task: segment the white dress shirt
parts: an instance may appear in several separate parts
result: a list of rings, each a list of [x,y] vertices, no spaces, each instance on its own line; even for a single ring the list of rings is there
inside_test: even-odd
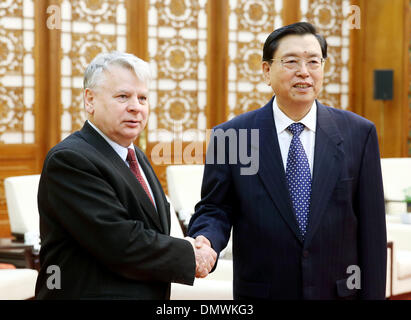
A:
[[[88,123],[103,137],[114,150],[126,164],[129,168],[129,164],[126,160],[128,152],[128,148],[131,148],[135,154],[135,151],[133,143],[127,148],[120,145],[109,138],[99,129],[94,125],[91,121],[87,120]],[[144,171],[141,167],[138,160],[137,155],[136,157],[137,163],[139,167],[140,172],[149,190],[151,196],[155,204],[155,199],[150,185],[145,175]]]
[[[313,104],[307,115],[302,119],[299,122],[305,125],[304,129],[300,135],[300,139],[307,156],[310,168],[311,176],[312,178],[313,172],[314,154],[315,142],[316,122],[317,108],[315,100]],[[287,160],[289,149],[293,135],[290,131],[286,130],[288,126],[295,122],[282,112],[277,105],[276,98],[274,98],[273,105],[273,110],[274,120],[277,132],[280,149],[285,171],[287,164]]]

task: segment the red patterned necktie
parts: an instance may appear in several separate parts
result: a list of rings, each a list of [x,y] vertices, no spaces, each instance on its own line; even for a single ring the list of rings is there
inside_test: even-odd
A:
[[[138,180],[145,191],[147,195],[155,207],[153,199],[151,195],[147,185],[144,180],[144,179],[141,174],[136,158],[134,151],[130,148],[128,148],[128,152],[126,160],[129,164],[131,170]]]

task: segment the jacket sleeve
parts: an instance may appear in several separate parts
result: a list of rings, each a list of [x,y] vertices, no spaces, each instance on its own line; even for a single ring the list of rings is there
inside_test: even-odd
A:
[[[39,187],[39,211],[43,219],[42,242],[48,238],[57,229],[52,226],[58,226],[59,231],[65,232],[66,241],[74,241],[79,246],[112,271],[122,276],[135,280],[173,282],[188,284],[193,284],[195,272],[195,259],[192,245],[187,241],[159,233],[146,227],[143,221],[132,219],[117,195],[118,190],[113,189],[108,177],[104,176],[94,163],[78,152],[63,149],[53,152],[46,159]]]
[[[361,270],[361,284],[360,297],[363,299],[385,299],[386,286],[387,248],[385,210],[380,157],[376,130],[374,125],[371,126],[363,153],[359,177],[356,207],[359,226],[358,230],[360,270]]]
[[[228,160],[228,150],[219,148],[216,142],[216,136],[213,134],[210,139],[210,143],[207,152],[207,157],[205,166],[201,191],[201,201],[195,206],[195,212],[190,221],[188,229],[188,235],[194,238],[200,235],[205,236],[211,243],[213,248],[218,255],[227,246],[230,236],[234,206],[233,205],[235,194],[233,190],[233,186],[231,170]],[[222,162],[221,155],[225,156]]]

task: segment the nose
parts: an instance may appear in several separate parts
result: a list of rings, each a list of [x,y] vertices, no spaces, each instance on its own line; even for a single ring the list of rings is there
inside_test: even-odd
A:
[[[309,77],[309,74],[307,66],[305,61],[301,61],[301,62],[297,71],[297,76],[303,77],[304,78]]]
[[[127,106],[127,110],[130,112],[136,112],[141,111],[144,105],[140,100],[138,97],[133,97],[133,98],[129,100],[129,104]]]

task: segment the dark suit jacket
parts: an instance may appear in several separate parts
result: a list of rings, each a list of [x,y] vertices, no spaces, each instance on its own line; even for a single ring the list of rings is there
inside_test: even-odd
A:
[[[105,140],[87,122],[80,131],[73,134],[50,150],[45,160],[38,191],[38,205],[40,216],[41,247],[40,256],[41,266],[36,287],[36,297],[42,299],[118,298],[135,299],[168,299],[170,294],[170,282],[193,284],[195,272],[195,258],[191,244],[185,240],[169,237],[170,217],[169,206],[159,182],[148,160],[140,149],[135,148],[138,160],[152,189],[157,207],[157,212],[140,184],[126,164]],[[46,269],[52,265],[59,266],[61,273],[61,289],[48,289],[47,281],[53,282],[52,277],[58,274]]]
[[[215,128],[226,130],[248,129],[247,149],[249,157],[253,149],[259,151],[259,165],[257,175],[240,175],[240,169],[247,166],[240,163],[228,164],[228,144],[222,149],[226,151],[224,164],[205,164],[201,199],[189,224],[189,235],[195,237],[201,234],[208,238],[218,253],[226,246],[232,226],[234,287],[234,298],[281,299],[329,299],[350,298],[381,299],[385,298],[386,272],[386,226],[379,152],[376,130],[371,122],[352,113],[324,106],[317,102],[318,109],[312,187],[311,207],[307,233],[303,242],[286,185],[285,171],[281,156],[274,120],[271,100],[265,107],[243,114]],[[360,268],[361,290],[350,289],[355,282],[353,270],[347,268],[354,264]],[[259,140],[255,144],[250,143],[250,129],[259,129]],[[215,133],[210,139],[217,145]],[[217,163],[217,150],[213,162]]]

